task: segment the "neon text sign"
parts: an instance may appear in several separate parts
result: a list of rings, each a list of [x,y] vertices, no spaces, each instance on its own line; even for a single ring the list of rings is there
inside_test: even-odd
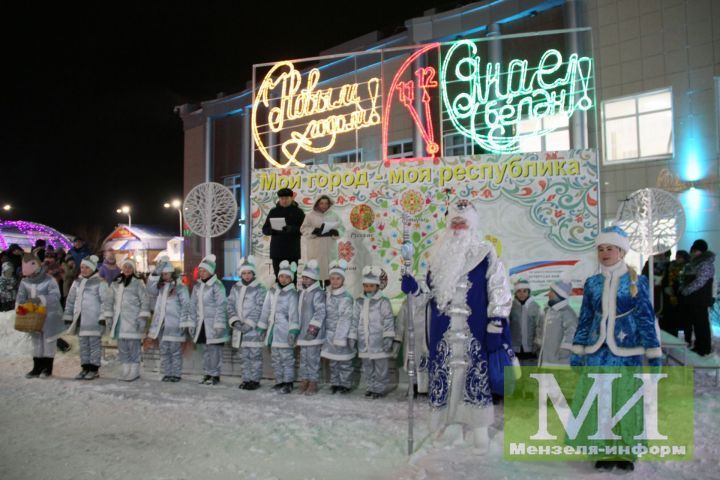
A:
[[[450,121],[457,132],[472,140],[489,152],[500,153],[511,153],[518,150],[520,140],[525,137],[545,136],[557,127],[537,128],[531,132],[517,135],[516,128],[522,120],[536,120],[555,115],[563,115],[569,118],[576,111],[588,111],[594,104],[589,94],[592,65],[592,58],[572,53],[565,62],[561,53],[554,49],[546,50],[535,67],[530,68],[528,61],[515,59],[509,62],[506,71],[502,71],[500,63],[486,62],[483,68],[475,42],[464,40],[453,43],[442,62],[440,80],[442,101]]]
[[[374,77],[362,83],[353,83],[325,89],[317,88],[320,81],[320,71],[316,68],[309,71],[304,87],[301,72],[290,62],[279,62],[270,69],[259,88],[252,108],[252,133],[256,147],[263,156],[275,167],[286,167],[290,165],[305,166],[297,157],[303,151],[315,154],[326,152],[332,149],[339,135],[381,124],[380,103],[380,78]],[[272,151],[274,146],[263,143],[262,132],[283,133],[283,138],[279,144],[279,159],[273,157]],[[267,124],[260,125],[258,115],[265,111]]]

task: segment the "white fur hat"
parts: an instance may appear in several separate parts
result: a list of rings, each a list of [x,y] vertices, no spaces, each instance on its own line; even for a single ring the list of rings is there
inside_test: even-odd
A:
[[[97,270],[97,266],[99,259],[96,255],[91,255],[87,257],[86,257],[81,261],[81,265],[84,265],[94,271]]]
[[[380,267],[374,266],[364,266],[362,273],[363,274],[362,283],[367,284],[373,284],[380,285],[381,281],[380,282],[381,271]]]
[[[335,274],[339,275],[345,278],[347,266],[348,265],[346,261],[342,259],[338,260],[333,260],[329,265],[329,275]]]
[[[304,266],[301,276],[310,278],[314,280],[318,280],[320,276],[320,268],[317,260],[313,259],[307,262]]]
[[[630,250],[629,238],[626,232],[621,228],[617,226],[610,226],[602,229],[596,240],[596,245],[607,244],[616,246],[627,252]]]
[[[528,281],[524,278],[520,277],[515,281],[514,286],[514,291],[516,292],[517,290],[524,289],[531,290],[531,287]]]
[[[288,275],[290,277],[294,279],[295,277],[295,273],[297,270],[297,266],[295,262],[291,263],[284,259],[279,266],[278,276],[282,274]]]
[[[136,271],[136,262],[131,258],[129,257],[127,257],[123,259],[120,264],[121,267],[127,264],[129,264],[133,269],[133,271]]]
[[[242,274],[243,272],[250,271],[256,274],[256,264],[255,257],[251,255],[247,256],[249,257],[244,257],[240,259],[240,264],[238,268],[238,274]]]
[[[216,269],[216,256],[213,254],[208,254],[201,262],[198,268],[203,268],[209,272],[209,273],[214,274]]]

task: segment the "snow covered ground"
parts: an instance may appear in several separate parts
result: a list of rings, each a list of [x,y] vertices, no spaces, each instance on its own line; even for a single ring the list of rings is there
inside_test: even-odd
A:
[[[58,354],[55,378],[27,380],[23,376],[32,363],[23,335],[13,331],[0,315],[0,478],[5,480],[82,479],[344,479],[497,479],[616,478],[620,473],[599,474],[587,463],[522,463],[502,460],[502,419],[500,415],[491,431],[491,452],[483,458],[472,454],[469,446],[435,447],[427,436],[428,407],[421,401],[417,408],[416,452],[411,459],[405,455],[407,424],[406,398],[399,390],[380,400],[366,400],[358,390],[347,396],[331,395],[326,388],[314,397],[277,395],[269,390],[270,381],[263,382],[263,389],[251,393],[237,389],[238,379],[227,379],[218,387],[198,386],[196,378],[186,378],[179,384],[160,383],[157,374],[145,373],[142,379],[128,384],[114,380],[120,368],[112,361],[102,367],[100,380],[85,382],[70,380],[79,371],[79,360],[75,354]],[[720,389],[714,387],[714,376],[696,373],[695,461],[680,463],[638,463],[636,472],[622,476],[629,479],[720,479]]]

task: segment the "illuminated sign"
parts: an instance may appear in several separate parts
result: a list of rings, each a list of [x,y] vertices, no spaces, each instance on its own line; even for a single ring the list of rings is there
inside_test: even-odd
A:
[[[440,43],[431,43],[420,48],[407,58],[397,71],[391,84],[384,109],[382,136],[382,146],[384,154],[383,159],[387,162],[389,119],[394,95],[397,91],[399,101],[408,112],[415,126],[422,136],[426,146],[427,153],[432,157],[436,157],[440,151],[440,147],[435,138],[431,106],[431,96],[428,90],[438,88],[438,83],[436,79],[436,69],[431,66],[418,68],[414,73],[417,83],[413,80],[401,81],[401,77],[412,64],[416,60],[422,55],[439,47]],[[424,123],[414,105],[416,89],[420,91],[423,109]],[[416,158],[423,156],[419,154]],[[407,161],[413,159],[402,159]]]
[[[325,89],[319,88],[320,72],[317,68],[310,70],[304,86],[301,72],[290,62],[281,62],[274,65],[267,74],[260,86],[253,104],[252,117],[252,133],[256,148],[274,167],[305,166],[297,157],[302,151],[316,154],[330,151],[335,144],[338,136],[380,124],[380,78],[374,77],[362,83],[353,83]],[[263,140],[263,133],[271,133],[282,135],[277,145],[267,145]],[[260,117],[268,123],[260,124],[258,117],[261,112],[266,112],[266,118]],[[274,158],[275,146],[279,158]]]
[[[470,139],[488,151],[496,153],[510,153],[518,150],[520,139],[527,137],[545,136],[556,128],[537,128],[531,132],[518,135],[516,126],[523,120],[536,120],[555,115],[563,115],[569,118],[577,110],[586,111],[594,105],[589,95],[592,66],[592,58],[572,53],[565,62],[559,50],[551,49],[546,51],[535,66],[531,68],[528,61],[516,59],[509,62],[506,70],[502,71],[500,63],[486,62],[483,68],[476,44],[471,41],[464,40],[453,43],[442,61],[440,81],[441,94],[444,107],[450,121],[457,132]]]

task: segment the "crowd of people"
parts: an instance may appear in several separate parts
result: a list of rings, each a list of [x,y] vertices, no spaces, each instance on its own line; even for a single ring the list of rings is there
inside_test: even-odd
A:
[[[600,272],[586,280],[579,316],[569,305],[573,285],[563,280],[551,284],[544,312],[534,300],[529,282],[518,277],[513,286],[492,244],[481,237],[479,215],[471,203],[463,200],[449,209],[447,226],[428,265],[428,276],[420,282],[407,272],[402,278],[402,291],[408,296],[398,318],[382,290],[387,278],[381,268],[369,264],[362,269],[362,294],[355,298],[345,289],[346,261],[329,258],[342,229],[328,197],[320,197],[307,217],[292,199],[292,191],[283,188],[262,229],[270,237],[275,283],[267,287],[258,278],[254,257],[242,258],[237,273],[241,279],[228,292],[216,274],[216,257],[210,253],[197,265],[198,278],[190,292],[167,257],[161,257],[147,280],[138,275],[134,261],[128,257],[117,265],[110,255],[102,263],[78,242],[64,257],[42,245],[24,255],[12,246],[3,255],[3,278],[19,280],[14,303],[41,302],[48,312],[43,331],[32,333],[34,365],[27,378],[51,375],[57,340],[63,332],[79,336],[81,370],[76,380],[97,379],[101,363],[101,336],[107,332],[118,341],[118,354],[122,369],[121,380],[132,381],[140,377],[141,344],[146,336],[159,343],[162,382],[179,382],[182,375],[182,345],[187,342],[203,345],[203,385],[220,384],[224,344],[240,350],[243,390],[259,389],[263,370],[263,350],[269,347],[275,384],[272,388],[285,395],[293,391],[297,381],[300,392],[312,396],[319,390],[321,359],[329,361],[331,393],[348,393],[352,387],[353,359],[360,358],[367,397],[378,399],[388,392],[390,360],[398,354],[407,328],[408,299],[412,299],[420,342],[415,345],[425,385],[417,385],[418,391],[427,393],[432,409],[434,429],[442,434],[469,426],[477,449],[486,450],[494,405],[503,394],[505,367],[523,364],[546,367],[571,366],[661,366],[662,358],[657,317],[652,306],[650,281],[623,261],[630,248],[627,234],[618,227],[603,228],[596,241]],[[661,322],[672,334],[682,327],[689,342],[694,332],[693,349],[702,356],[711,352],[708,307],[712,304],[713,256],[704,240],[696,240],[688,254],[679,251],[674,261],[660,268]],[[598,459],[597,468],[633,469],[633,457],[616,460]],[[308,250],[315,254],[298,273],[301,235],[309,240]],[[79,265],[77,273],[66,269],[68,264]],[[296,354],[300,360],[296,379]]]

